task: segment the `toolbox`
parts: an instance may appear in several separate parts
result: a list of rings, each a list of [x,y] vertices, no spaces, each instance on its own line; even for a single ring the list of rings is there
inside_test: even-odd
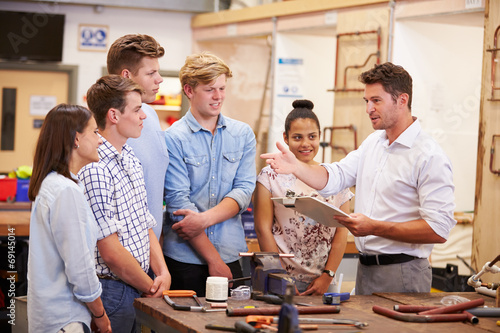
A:
[[[432,267],[432,288],[436,289],[443,292],[472,292],[476,290],[466,283],[469,277],[470,276],[458,275],[458,266],[453,264],[448,263],[445,268]]]

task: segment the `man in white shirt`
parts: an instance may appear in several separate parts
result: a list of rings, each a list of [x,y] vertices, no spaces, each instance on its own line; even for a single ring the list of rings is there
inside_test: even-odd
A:
[[[454,189],[451,163],[439,145],[428,135],[422,131],[419,121],[411,115],[412,78],[402,67],[389,63],[383,63],[360,75],[360,81],[365,84],[364,99],[366,103],[366,111],[376,131],[367,137],[360,147],[339,162],[310,166],[300,162],[285,147],[278,143],[279,153],[261,155],[277,173],[291,173],[312,187],[318,189],[323,196],[335,194],[347,187],[356,186],[355,213],[348,218],[337,216],[338,220],[356,236],[355,241],[360,254],[356,282],[356,294],[370,294],[374,292],[430,292],[432,273],[428,258],[435,243],[444,243],[456,222],[453,217],[454,205]]]

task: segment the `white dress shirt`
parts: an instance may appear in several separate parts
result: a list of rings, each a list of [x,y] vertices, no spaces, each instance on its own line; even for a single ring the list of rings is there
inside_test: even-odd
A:
[[[350,153],[342,161],[323,165],[329,173],[328,183],[319,193],[324,196],[335,194],[347,187],[356,186],[355,212],[363,214],[375,220],[395,222],[405,222],[423,218],[439,236],[447,239],[451,229],[456,223],[453,216],[455,206],[453,178],[451,162],[437,143],[427,134],[422,131],[419,121],[415,120],[390,146],[385,130],[371,133],[358,149]],[[427,259],[432,250],[434,244],[413,244],[371,235],[364,237],[356,237],[355,241],[358,251],[367,254],[386,254],[403,253]]]

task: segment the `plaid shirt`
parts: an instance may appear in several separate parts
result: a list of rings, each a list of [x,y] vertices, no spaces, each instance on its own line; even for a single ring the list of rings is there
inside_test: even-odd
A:
[[[85,195],[91,207],[99,227],[98,241],[116,232],[120,242],[137,260],[145,272],[149,270],[150,254],[149,229],[157,224],[147,207],[146,194],[142,167],[129,145],[124,145],[121,154],[106,140],[102,137],[103,143],[98,149],[100,158],[99,162],[89,164],[82,168],[78,175],[85,188]],[[116,277],[102,259],[96,246],[95,255],[97,275],[107,275]]]

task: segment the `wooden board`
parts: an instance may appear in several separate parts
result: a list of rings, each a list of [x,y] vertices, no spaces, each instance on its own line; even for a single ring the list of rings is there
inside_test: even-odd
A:
[[[498,240],[500,232],[500,211],[498,203],[500,199],[500,175],[496,175],[490,172],[490,152],[492,144],[492,135],[500,133],[500,101],[488,101],[491,97],[491,77],[492,53],[486,50],[494,48],[494,32],[500,24],[500,1],[492,0],[486,1],[485,10],[485,20],[483,62],[481,98],[478,145],[476,183],[475,209],[472,251],[472,266],[478,271],[483,267],[485,263],[493,260],[500,252],[500,244]],[[480,278],[485,282],[498,282],[498,276],[488,273]],[[497,52],[496,73],[496,86],[500,86],[500,70],[499,66],[500,52]],[[496,48],[500,47],[500,37],[498,39]],[[500,157],[500,152],[497,148],[495,155]]]
[[[29,229],[30,217],[31,213],[28,211],[0,211],[0,236],[7,236],[12,235],[16,237],[24,236],[23,237],[29,236]]]
[[[200,14],[193,17],[191,24],[192,28],[207,27],[240,22],[263,19],[282,16],[302,14],[302,13],[332,10],[360,6],[364,6],[389,3],[389,0],[338,0],[334,1],[328,0],[297,0],[288,2],[275,2],[262,5],[245,8],[238,10],[228,10],[217,12]]]

